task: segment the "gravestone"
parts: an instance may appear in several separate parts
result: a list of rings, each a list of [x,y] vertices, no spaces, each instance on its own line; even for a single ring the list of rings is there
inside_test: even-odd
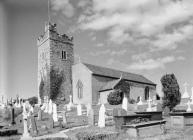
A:
[[[62,115],[63,119],[63,124],[67,124],[66,111],[65,109],[63,112],[63,117]]]
[[[87,107],[87,117],[89,114],[89,112],[91,108],[92,108],[90,103],[88,103],[86,109]]]
[[[37,136],[38,134],[37,126],[36,123],[35,118],[32,114],[29,118],[29,120],[31,128],[31,132],[33,136]]]
[[[91,108],[88,113],[88,124],[92,126],[95,125],[95,122],[94,119],[95,121],[94,117],[95,119],[94,112],[94,111],[92,107]]]
[[[53,104],[51,98],[49,101],[49,106],[48,113],[51,114],[53,113]]]
[[[192,110],[190,104],[191,104],[189,100],[187,104],[188,106],[188,107],[186,111],[187,112],[191,112]]]
[[[124,96],[122,104],[122,108],[126,110],[127,112],[128,106],[128,99],[125,95],[124,93]]]
[[[147,112],[151,112],[152,110],[151,103],[152,101],[150,95],[149,98],[147,102],[148,102],[148,105]]]
[[[57,108],[57,106],[54,102],[53,105],[53,121],[56,122],[58,121]]]
[[[191,104],[193,104],[193,86],[191,89],[192,93],[190,100],[191,98]]]
[[[104,104],[102,104],[99,111],[99,118],[98,123],[98,127],[102,127],[100,128],[105,127],[105,114],[106,110]]]
[[[33,139],[30,135],[28,131],[27,123],[27,119],[23,119],[23,127],[24,127],[22,136],[21,136],[20,140],[33,140]]]
[[[77,107],[77,115],[80,116],[82,115],[82,109],[81,104],[78,104]]]
[[[41,105],[38,109],[38,120],[42,120],[42,114]]]
[[[70,111],[73,106],[72,99],[72,95],[69,96],[70,100],[70,101],[67,105],[67,110]]]
[[[11,125],[15,125],[16,124],[15,119],[15,111],[13,106],[11,106]]]
[[[139,103],[138,101],[137,105],[143,105],[142,99],[141,95],[139,98]]]

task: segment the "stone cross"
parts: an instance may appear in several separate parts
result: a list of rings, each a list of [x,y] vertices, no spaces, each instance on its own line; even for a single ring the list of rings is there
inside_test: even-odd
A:
[[[187,104],[188,106],[188,107],[186,111],[187,112],[191,112],[192,111],[191,107],[190,103],[191,104],[189,100]]]
[[[77,115],[80,116],[82,115],[82,109],[81,104],[78,104],[77,107]]]
[[[187,91],[188,84],[186,83],[184,83],[184,95],[183,93],[182,98],[189,98],[189,95]]]
[[[148,104],[148,107],[146,111],[148,112],[152,111],[151,103],[152,101],[151,97],[149,95],[149,99],[147,100]]]
[[[98,127],[102,127],[100,128],[105,127],[105,114],[106,110],[104,104],[102,104],[99,111],[99,118],[98,123]]]
[[[33,139],[30,135],[28,131],[27,123],[27,119],[24,119],[23,121],[23,125],[24,129],[23,130],[23,134],[20,140],[33,140]]]
[[[140,95],[139,99],[140,99],[138,103],[136,104],[139,105],[143,105],[142,98]]]
[[[122,108],[126,110],[127,112],[128,106],[128,100],[126,96],[125,97],[125,93],[124,96],[122,104]]]
[[[57,122],[58,120],[57,110],[57,106],[54,102],[53,104],[53,118],[54,122]]]

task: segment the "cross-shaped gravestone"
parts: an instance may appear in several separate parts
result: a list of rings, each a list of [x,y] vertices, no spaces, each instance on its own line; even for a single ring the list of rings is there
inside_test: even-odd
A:
[[[54,122],[57,122],[58,120],[57,110],[57,106],[54,102],[53,104],[53,118]]]
[[[187,91],[188,83],[184,83],[184,95],[183,93],[182,98],[189,98],[189,95]]]
[[[29,118],[30,121],[31,131],[33,135],[37,136],[38,132],[36,123],[35,118],[32,114]]]
[[[143,105],[142,99],[141,95],[139,98],[139,103],[138,101],[137,105]]]

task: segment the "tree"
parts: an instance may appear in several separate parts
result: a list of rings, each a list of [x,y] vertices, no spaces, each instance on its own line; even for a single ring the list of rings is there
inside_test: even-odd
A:
[[[32,105],[34,105],[38,103],[38,98],[35,96],[33,97],[28,98],[29,103]]]
[[[112,92],[108,95],[107,100],[110,105],[118,105],[122,103],[123,95],[123,94],[120,90],[116,90]]]
[[[174,74],[167,74],[165,75],[161,78],[162,90],[164,94],[163,101],[163,108],[165,108],[167,106],[170,110],[171,111],[176,105],[180,103],[181,95],[179,86],[176,78]]]

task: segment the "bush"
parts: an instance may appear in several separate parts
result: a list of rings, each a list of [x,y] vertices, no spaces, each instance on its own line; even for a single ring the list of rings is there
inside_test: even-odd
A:
[[[170,110],[171,111],[176,105],[180,103],[181,97],[180,89],[176,78],[174,74],[168,74],[164,75],[161,79],[162,86],[162,90],[164,94],[163,101],[163,108],[168,107]]]
[[[110,105],[118,105],[122,103],[123,95],[122,97],[123,94],[119,91],[117,90],[112,92],[108,95],[107,100]]]
[[[34,97],[28,98],[29,103],[32,105],[34,105],[38,103],[38,99],[35,95]]]

